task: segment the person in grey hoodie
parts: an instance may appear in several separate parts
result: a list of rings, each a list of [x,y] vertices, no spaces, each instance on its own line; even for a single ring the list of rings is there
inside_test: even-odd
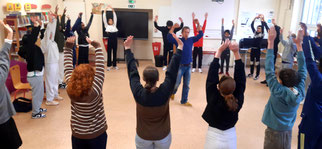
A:
[[[18,131],[15,123],[12,117],[12,116],[16,114],[16,112],[11,102],[11,98],[7,88],[5,84],[9,71],[10,62],[9,59],[9,52],[11,47],[13,34],[13,31],[9,25],[4,23],[1,19],[0,21],[0,26],[3,26],[7,33],[7,36],[0,52],[0,83],[3,85],[0,85],[0,142],[1,148],[7,149],[11,149],[18,148],[21,146],[22,142]]]
[[[284,40],[283,37],[283,28],[282,30],[281,28],[279,37],[281,42],[284,47],[284,49],[282,55],[282,69],[287,68],[292,69],[293,67],[294,61],[294,57],[297,51],[297,48],[295,43],[296,35],[293,33],[289,32],[288,39],[289,40]]]

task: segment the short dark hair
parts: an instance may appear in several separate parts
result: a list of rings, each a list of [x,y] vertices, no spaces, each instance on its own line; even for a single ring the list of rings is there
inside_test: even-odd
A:
[[[172,27],[173,26],[173,22],[169,20],[168,20],[166,24],[168,28],[169,27]]]
[[[152,66],[148,66],[144,69],[143,74],[143,79],[146,83],[145,88],[146,89],[151,92],[152,87],[154,87],[156,83],[159,79],[159,74],[158,70],[154,67]]]
[[[262,25],[258,25],[257,28],[259,27],[263,28]]]
[[[190,27],[186,26],[185,25],[182,29],[182,32],[184,32],[184,30],[189,29],[190,31]]]
[[[296,34],[292,33],[291,36],[292,38],[296,38]]]
[[[282,82],[282,86],[283,85],[287,87],[293,87],[297,85],[298,85],[299,81],[299,79],[298,72],[292,69],[286,68],[284,69],[282,69],[279,73],[279,78],[280,78]]]
[[[231,35],[230,30],[225,30],[224,33],[228,33],[230,36],[230,33]]]

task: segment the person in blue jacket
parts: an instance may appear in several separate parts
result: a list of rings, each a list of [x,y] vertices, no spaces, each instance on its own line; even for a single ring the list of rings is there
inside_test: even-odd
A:
[[[310,37],[306,30],[307,28],[305,24],[301,23],[301,25],[304,31],[304,35],[303,42],[303,49],[305,57],[307,69],[311,79],[311,83],[307,91],[306,97],[301,114],[302,120],[299,126],[298,145],[298,149],[321,149],[322,147],[322,88],[322,67],[321,63],[322,59],[320,53],[321,55],[322,48],[319,49],[315,43],[312,37]],[[319,67],[315,61],[319,60],[320,62]],[[312,53],[313,53],[315,60],[312,57]],[[322,41],[320,40],[319,44],[321,45]]]
[[[305,81],[307,72],[306,69],[303,52],[301,44],[301,39],[297,39],[296,44],[297,44],[298,52],[297,58],[298,62],[298,71],[291,69],[282,69],[279,73],[279,78],[278,80],[275,74],[274,63],[274,41],[276,37],[276,31],[273,25],[268,32],[268,45],[265,66],[266,79],[271,93],[270,97],[267,104],[266,104],[262,119],[262,122],[268,127],[265,131],[264,149],[291,149],[292,131],[293,126],[296,119],[297,112],[300,102],[304,99],[305,93]]]
[[[171,95],[171,99],[174,99],[174,94],[176,93],[179,86],[181,82],[181,78],[183,77],[183,87],[182,91],[181,104],[187,106],[192,106],[188,101],[189,86],[190,82],[191,74],[192,51],[193,43],[197,42],[202,36],[203,38],[203,32],[201,29],[200,24],[197,24],[197,31],[200,33],[196,36],[192,37],[188,37],[190,33],[190,28],[186,26],[182,28],[182,38],[179,39],[184,43],[184,44],[182,52],[182,56],[180,64],[180,66],[177,79],[176,78],[176,83],[174,91],[172,97]],[[171,29],[168,33],[167,38],[169,42],[178,46],[178,44],[174,37],[173,38],[172,34],[176,28],[179,28],[179,24],[176,23]]]

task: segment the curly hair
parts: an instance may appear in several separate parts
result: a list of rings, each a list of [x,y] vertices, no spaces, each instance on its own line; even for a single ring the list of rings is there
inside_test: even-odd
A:
[[[67,84],[67,92],[70,97],[75,98],[83,97],[88,95],[92,87],[94,78],[95,72],[94,68],[91,65],[87,64],[81,64],[75,68],[68,83]]]

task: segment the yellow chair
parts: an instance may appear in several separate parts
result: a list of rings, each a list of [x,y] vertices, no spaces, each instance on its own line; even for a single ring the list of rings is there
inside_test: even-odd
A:
[[[24,98],[25,96],[25,92],[29,91],[30,89],[31,91],[31,87],[29,83],[22,83],[21,80],[20,71],[20,67],[19,65],[15,65],[11,67],[9,71],[10,71],[11,78],[13,83],[13,85],[16,90],[14,93],[14,99],[16,99],[16,95],[19,91],[23,91],[24,93]]]

